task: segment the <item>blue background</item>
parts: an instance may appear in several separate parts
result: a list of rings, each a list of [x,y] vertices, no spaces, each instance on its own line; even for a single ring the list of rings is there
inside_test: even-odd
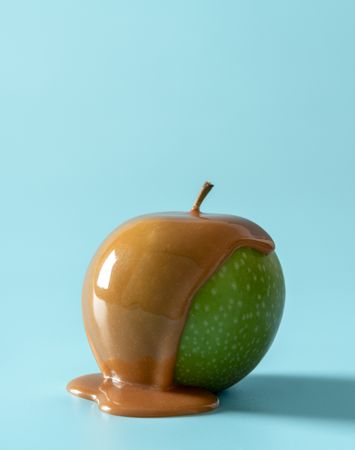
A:
[[[14,0],[0,3],[0,70],[1,232],[0,236],[1,316],[0,338],[2,343],[0,439],[1,449],[207,449],[353,449],[355,445],[354,262],[355,80],[355,4],[352,0],[244,1],[74,1]],[[272,349],[251,376],[221,396],[221,408],[214,414],[170,419],[135,419],[115,417],[100,413],[95,404],[68,396],[64,385],[75,376],[97,370],[83,331],[80,304],[81,283],[89,260],[104,237],[121,222],[140,213],[167,210],[188,210],[205,178],[216,184],[204,206],[205,211],[230,213],[247,217],[262,225],[273,236],[284,268],[287,286],[287,303],[283,320]]]

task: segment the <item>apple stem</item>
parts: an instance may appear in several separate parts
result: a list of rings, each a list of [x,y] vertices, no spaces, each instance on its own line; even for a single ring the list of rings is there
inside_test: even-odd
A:
[[[207,181],[203,184],[203,185],[199,193],[193,206],[191,210],[191,213],[199,213],[200,211],[200,207],[203,201],[213,187],[214,185]]]

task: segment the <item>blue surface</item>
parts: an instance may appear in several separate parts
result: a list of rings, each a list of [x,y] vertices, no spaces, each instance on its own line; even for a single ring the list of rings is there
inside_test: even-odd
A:
[[[0,32],[1,272],[2,348],[0,436],[1,449],[197,449],[352,449],[355,445],[354,274],[355,114],[354,1],[172,1],[10,1],[0,5]],[[189,209],[203,180],[211,179],[216,186],[205,203],[204,210],[242,215],[262,225],[275,239],[287,282],[287,303],[281,328],[271,350],[251,376],[223,395],[218,413],[175,419],[134,419],[114,417],[99,412],[94,404],[68,396],[64,386],[72,377],[97,370],[83,332],[80,305],[81,282],[89,260],[104,236],[126,218],[152,211]]]

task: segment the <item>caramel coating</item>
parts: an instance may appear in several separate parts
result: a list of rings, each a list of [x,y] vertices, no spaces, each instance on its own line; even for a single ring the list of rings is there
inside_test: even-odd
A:
[[[274,249],[274,244],[269,235],[253,222],[234,216],[203,214],[193,209],[190,213],[168,213],[142,216],[127,222],[113,232],[101,246],[90,264],[84,283],[82,302],[84,322],[88,339],[102,375],[91,375],[73,380],[68,386],[69,391],[76,395],[97,401],[101,409],[112,414],[145,417],[190,414],[214,409],[219,403],[215,395],[203,389],[174,386],[173,378],[177,352],[192,298],[200,288],[236,249],[248,246],[266,254]]]

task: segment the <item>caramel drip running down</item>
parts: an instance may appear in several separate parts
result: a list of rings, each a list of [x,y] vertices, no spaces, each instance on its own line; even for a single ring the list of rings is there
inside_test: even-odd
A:
[[[84,283],[82,301],[84,322],[89,342],[102,374],[90,375],[77,378],[69,383],[68,389],[72,394],[95,401],[103,411],[118,415],[142,417],[175,416],[212,410],[218,406],[218,400],[215,395],[203,389],[173,385],[174,368],[179,344],[192,299],[199,289],[235,250],[241,247],[249,247],[268,254],[275,248],[273,242],[264,230],[250,221],[234,216],[213,215],[201,214],[198,206],[189,213],[166,213],[139,217],[124,224],[113,232],[102,245],[90,264]]]

